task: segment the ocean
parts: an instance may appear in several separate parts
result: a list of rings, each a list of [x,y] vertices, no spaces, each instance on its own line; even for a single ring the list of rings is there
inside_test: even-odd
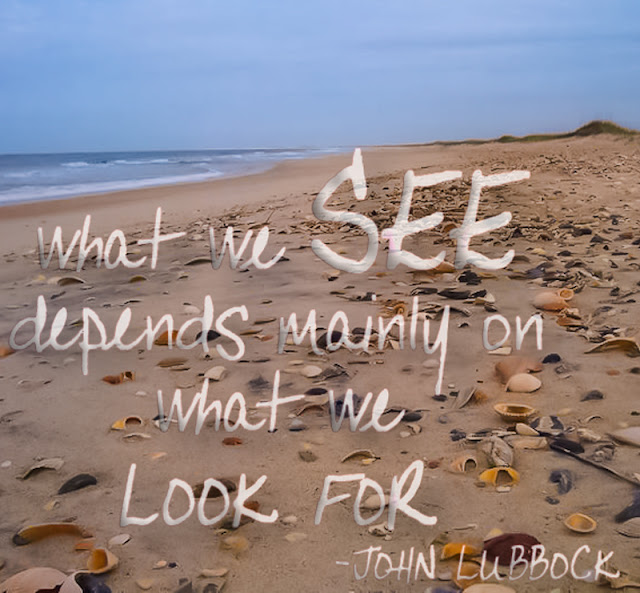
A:
[[[247,149],[243,150],[227,150],[73,153],[0,155],[0,205],[33,201],[50,200],[75,196],[179,183],[202,181],[225,176],[234,176],[265,171],[283,160],[300,159],[340,152],[340,149]]]

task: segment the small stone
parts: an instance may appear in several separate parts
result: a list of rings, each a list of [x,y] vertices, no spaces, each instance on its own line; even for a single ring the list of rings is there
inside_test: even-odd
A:
[[[543,364],[552,364],[557,363],[561,361],[561,358],[559,354],[555,353],[551,353],[546,356],[545,356],[543,360]]]
[[[377,510],[387,505],[389,500],[389,496],[385,495],[383,501],[378,494],[372,494],[362,503],[361,508],[369,510]]]
[[[151,589],[154,583],[154,580],[149,578],[143,578],[145,579],[140,579],[136,580],[136,584],[140,589],[145,591]]]
[[[305,423],[301,420],[298,418],[294,418],[296,419],[293,419],[289,426],[289,431],[294,432],[299,432],[305,430],[307,427]]]
[[[11,467],[12,463],[10,460],[4,460],[0,465],[1,468],[5,469]]]
[[[166,560],[159,560],[153,565],[153,569],[162,569],[166,567],[167,567],[168,564]]]

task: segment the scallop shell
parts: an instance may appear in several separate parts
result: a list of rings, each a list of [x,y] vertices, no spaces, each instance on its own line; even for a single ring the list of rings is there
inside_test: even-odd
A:
[[[533,300],[533,304],[536,308],[547,311],[560,311],[568,307],[567,301],[557,294],[557,293],[549,291],[545,291],[537,294]]]
[[[597,526],[597,522],[587,515],[580,513],[574,513],[568,517],[564,522],[565,526],[572,531],[579,533],[589,533],[594,531]]]
[[[526,422],[537,411],[532,407],[524,404],[508,403],[499,403],[494,406],[494,410],[500,415],[502,419],[508,422]]]
[[[95,548],[91,553],[87,561],[87,567],[90,572],[94,574],[102,574],[113,570],[118,565],[119,559],[111,552],[104,548]]]
[[[67,578],[65,574],[58,570],[46,567],[35,567],[20,572],[14,575],[0,584],[0,590],[4,593],[36,593],[42,590],[56,590],[64,581]]]
[[[517,471],[510,467],[495,467],[486,470],[480,474],[479,478],[482,482],[496,486],[506,486],[518,484],[520,479],[519,474]]]
[[[527,373],[520,373],[511,377],[507,383],[506,388],[507,391],[523,393],[531,393],[537,391],[542,385],[541,381],[537,378]]]

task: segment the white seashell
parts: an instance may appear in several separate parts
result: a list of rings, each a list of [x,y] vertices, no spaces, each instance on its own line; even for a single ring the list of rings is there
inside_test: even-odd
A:
[[[527,373],[520,373],[511,377],[507,383],[506,387],[507,391],[523,393],[530,393],[539,389],[542,385],[541,381],[536,377]]]

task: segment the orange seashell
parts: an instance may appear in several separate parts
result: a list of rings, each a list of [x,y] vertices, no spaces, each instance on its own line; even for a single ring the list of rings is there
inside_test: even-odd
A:
[[[15,350],[14,350],[8,346],[6,346],[2,345],[1,347],[0,345],[0,358],[4,358],[10,356],[10,355],[15,353]]]
[[[21,530],[13,536],[13,543],[18,546],[27,544],[53,536],[66,535],[72,535],[82,537],[88,537],[89,535],[83,528],[73,523],[47,523],[45,524],[31,525]]]
[[[171,332],[167,331],[163,332],[154,342],[155,345],[160,346],[167,346],[171,343],[172,344],[176,341],[178,334],[178,330],[172,330]]]
[[[501,466],[488,469],[480,474],[479,478],[482,482],[496,486],[506,486],[518,484],[520,480],[519,474],[514,468]]]
[[[235,437],[227,437],[222,440],[224,445],[231,446],[237,446],[243,444],[243,442],[241,438]]]
[[[90,572],[94,574],[102,574],[113,570],[118,565],[119,559],[111,552],[104,548],[96,548],[92,550],[87,562],[87,567]]]
[[[143,419],[139,416],[132,415],[124,417],[114,422],[111,426],[111,430],[124,430],[131,427],[137,426],[141,426],[143,423]]]
[[[457,566],[455,573],[456,576],[453,579],[456,585],[462,589],[468,588],[481,581],[480,572],[480,566],[474,562],[468,561],[464,561]],[[466,577],[463,579],[458,577]]]
[[[523,404],[499,403],[494,406],[494,410],[507,422],[526,422],[536,411],[533,407]]]
[[[564,522],[565,526],[572,531],[579,533],[590,533],[596,530],[597,523],[593,518],[581,513],[574,513],[568,517]]]
[[[571,300],[574,296],[574,291],[571,289],[567,288],[564,288],[557,290],[556,293],[559,297],[566,301]]]
[[[533,303],[534,307],[542,310],[551,311],[560,311],[568,307],[568,305],[564,299],[554,292],[548,291],[538,293],[534,298]]]
[[[454,558],[460,559],[461,555],[464,559],[480,555],[482,552],[482,546],[478,546],[467,542],[450,542],[445,545],[442,550],[441,557],[444,560]]]

